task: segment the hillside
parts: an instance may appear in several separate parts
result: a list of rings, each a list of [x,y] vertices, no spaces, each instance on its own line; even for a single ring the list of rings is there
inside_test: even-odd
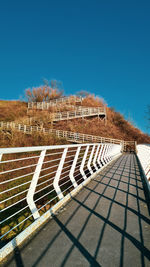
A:
[[[13,121],[17,119],[17,118],[21,118],[25,116],[27,116],[27,103],[19,101],[8,101],[0,100],[0,121]]]
[[[117,112],[110,108],[107,108],[107,121],[105,124],[104,121],[100,121],[99,122],[97,118],[91,119],[82,119],[74,121],[69,120],[71,121],[65,122],[67,121],[59,122],[55,127],[55,128],[60,129],[68,130],[68,131],[84,133],[92,135],[96,135],[100,136],[105,137],[120,139],[128,141],[134,140],[138,142],[139,143],[150,143],[150,137],[146,134],[145,134],[137,128],[132,125],[131,123],[124,119],[124,117],[118,112]]]
[[[77,119],[57,122],[52,126],[56,129],[65,130],[82,133],[100,136],[113,138],[120,139],[128,141],[134,140],[140,143],[150,143],[150,136],[145,134],[135,127],[129,122],[118,112],[111,108],[106,107],[107,114],[107,118],[106,122],[103,120],[98,120],[98,117],[92,118]],[[27,103],[19,101],[0,101],[0,121],[13,121],[24,124],[29,125],[41,125],[47,128],[52,127],[51,122],[51,118],[52,108],[47,111],[39,111],[35,110],[27,113]],[[38,133],[30,134],[16,133],[13,129],[13,131],[0,130],[0,147],[21,146],[50,145],[67,143],[65,139],[59,139],[52,135],[46,136],[42,134]],[[82,102],[82,106],[89,107],[100,107],[103,105],[102,100],[91,95],[88,95]],[[66,105],[57,108],[60,111],[64,111],[70,108]],[[56,107],[53,111],[56,112]]]

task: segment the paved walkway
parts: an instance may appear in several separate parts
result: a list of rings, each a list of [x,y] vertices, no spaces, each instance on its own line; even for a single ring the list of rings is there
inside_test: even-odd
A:
[[[93,180],[75,197],[68,203],[64,209],[51,220],[21,249],[16,249],[13,259],[5,266],[46,267],[54,267],[61,266],[73,267],[79,266],[83,267],[92,266],[102,266],[115,267],[123,266],[128,267],[148,266],[150,258],[150,230],[148,210],[147,204],[143,189],[143,185],[141,179],[139,166],[135,155],[131,154],[125,154],[105,169]]]

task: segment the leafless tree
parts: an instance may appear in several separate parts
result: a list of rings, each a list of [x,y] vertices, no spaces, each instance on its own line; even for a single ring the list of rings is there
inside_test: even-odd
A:
[[[25,92],[26,97],[29,102],[36,102],[49,101],[53,99],[59,98],[63,96],[62,83],[58,81],[54,80],[53,80],[49,82],[49,81],[45,79],[43,82],[45,84],[38,87],[34,87],[26,89]]]

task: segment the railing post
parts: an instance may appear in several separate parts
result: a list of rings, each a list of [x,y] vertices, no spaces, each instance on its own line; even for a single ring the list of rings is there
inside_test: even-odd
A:
[[[104,160],[106,150],[107,146],[108,145],[104,144],[104,148],[102,152],[102,155],[101,160],[104,165],[106,164]]]
[[[107,155],[107,161],[108,163],[111,159],[110,152],[112,150],[113,144],[109,144],[108,146]]]
[[[94,152],[95,148],[95,145],[93,145],[92,149],[88,162],[87,166],[91,174],[93,174],[93,171],[91,167],[91,163]]]
[[[108,163],[111,159],[110,152],[112,150],[113,144],[111,144],[108,146],[107,157],[107,161]]]
[[[107,143],[106,145],[105,152],[103,158],[104,162],[107,163],[107,157],[108,149],[109,145]]]
[[[121,153],[123,153],[123,141],[120,142],[121,148]]]
[[[24,125],[24,131],[26,134],[26,125]]]
[[[0,162],[2,159],[3,154],[0,154]]]
[[[97,157],[100,145],[100,143],[97,147],[97,148],[93,161],[93,165],[95,168],[97,172],[98,170],[98,166],[97,168],[96,161]]]
[[[59,181],[61,173],[64,163],[68,149],[69,148],[65,148],[62,155],[57,171],[53,182],[53,185],[59,199],[62,199],[64,197],[62,192],[61,191],[60,187],[59,186]]]
[[[70,170],[69,176],[72,183],[74,187],[77,187],[78,186],[73,174],[74,174],[74,172],[78,158],[80,151],[81,147],[78,147],[73,161],[72,166]]]
[[[102,153],[104,146],[105,145],[101,144],[100,152],[99,153],[98,160],[97,161],[101,168],[103,166],[101,162],[100,162],[102,155]]]
[[[29,207],[31,211],[34,218],[35,219],[39,218],[40,216],[40,215],[37,209],[34,201],[33,198],[36,188],[39,177],[41,170],[44,159],[46,152],[46,150],[43,150],[40,155],[40,157],[37,164],[32,180],[28,191],[26,199]]]
[[[83,158],[81,164],[80,168],[80,172],[82,175],[84,180],[87,178],[83,169],[84,167],[84,166],[87,156],[89,148],[89,145],[87,145]]]

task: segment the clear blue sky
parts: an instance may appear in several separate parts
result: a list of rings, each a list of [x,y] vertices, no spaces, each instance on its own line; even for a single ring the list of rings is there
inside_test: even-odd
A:
[[[66,94],[72,94],[81,90],[86,90],[90,92],[103,97],[108,104],[128,117],[132,118],[138,127],[146,132],[146,121],[144,118],[147,105],[150,104],[150,1],[140,0],[122,0],[118,1],[114,0],[78,0],[74,1],[66,0],[57,0],[53,1],[49,0],[28,0],[24,1],[16,0],[0,0],[0,99],[17,99],[23,95],[25,89],[29,87],[41,85],[44,77],[49,80],[54,79],[62,81],[64,89]]]

